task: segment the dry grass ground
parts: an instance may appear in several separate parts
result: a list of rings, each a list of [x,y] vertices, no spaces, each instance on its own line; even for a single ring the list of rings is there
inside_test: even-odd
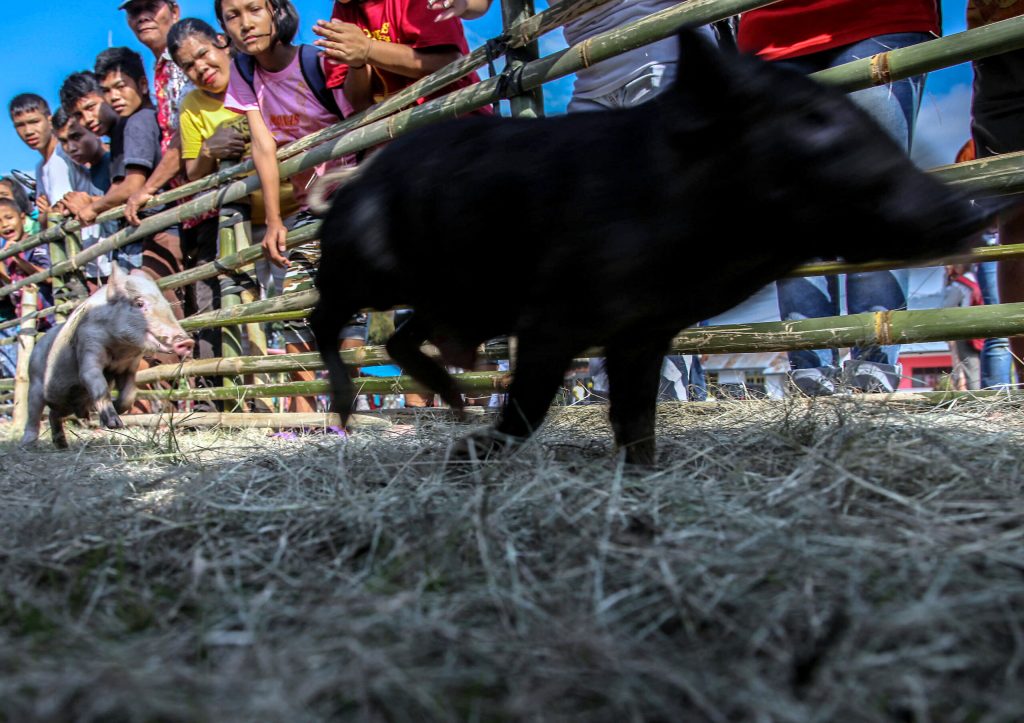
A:
[[[537,439],[510,458],[473,465],[443,465],[444,450],[465,429],[429,419],[354,436],[275,440],[258,431],[83,433],[68,451],[0,449],[0,721],[497,720],[1013,721],[1024,713],[1024,408],[1005,402],[966,403],[946,410],[848,401],[837,403],[766,402],[660,406],[660,459],[657,471],[625,472],[611,455],[603,408],[566,410]]]

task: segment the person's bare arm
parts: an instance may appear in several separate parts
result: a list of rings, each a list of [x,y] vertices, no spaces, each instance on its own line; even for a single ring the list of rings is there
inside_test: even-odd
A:
[[[145,180],[144,185],[125,200],[126,207],[125,212],[125,219],[133,225],[139,225],[141,220],[138,214],[144,205],[149,201],[168,183],[181,172],[182,166],[180,132],[176,132],[157,166]]]
[[[75,214],[78,221],[85,225],[91,225],[99,214],[122,205],[136,192],[144,187],[147,177],[145,172],[141,167],[129,166],[124,177],[120,180],[112,184],[105,194],[83,207]]]
[[[222,126],[215,131],[213,135],[203,141],[198,156],[193,159],[185,159],[184,163],[186,174],[189,180],[193,181],[211,174],[217,169],[217,161],[222,160],[231,160],[240,159],[245,151],[245,140],[243,136],[236,128],[228,126]]]
[[[472,20],[483,16],[488,10],[493,0],[428,0],[428,9],[438,12],[437,22],[457,17],[466,20]]]
[[[313,43],[321,48],[328,59],[355,68],[361,68],[368,64],[376,68],[416,79],[429,75],[461,57],[461,53],[457,48],[445,49],[416,49],[407,45],[377,41],[368,37],[359,26],[337,20],[327,21],[319,20],[313,30],[321,38]]]
[[[266,231],[262,244],[264,256],[274,264],[280,267],[288,267],[288,262],[285,256],[287,231],[284,227],[280,212],[280,178],[276,156],[277,144],[258,109],[246,112],[251,134],[253,159],[263,192],[266,220]]]
[[[356,112],[364,110],[373,104],[371,89],[372,72],[370,66],[366,66],[359,68],[354,68],[350,66],[343,87],[344,93]]]

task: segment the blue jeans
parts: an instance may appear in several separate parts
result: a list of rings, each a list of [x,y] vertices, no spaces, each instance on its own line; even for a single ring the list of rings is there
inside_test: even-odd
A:
[[[839,286],[845,284],[847,313],[905,309],[909,271],[897,270],[844,275],[837,280],[820,277],[781,279],[777,283],[780,316],[785,320],[834,316],[841,313]],[[909,152],[924,83],[924,75],[850,93],[849,97],[867,112]],[[808,74],[892,49],[908,46],[928,40],[930,36],[924,33],[900,33],[879,36],[839,48],[778,62],[783,65]],[[831,350],[804,350],[789,353],[789,360],[793,369],[818,367],[835,364],[835,352]],[[852,350],[852,358],[888,364],[897,364],[899,345],[856,347]]]
[[[16,371],[18,348],[17,344],[0,345],[0,378],[14,378]],[[19,331],[19,327],[15,326],[7,329],[0,329],[0,339],[6,339],[16,337]],[[1,315],[0,320],[6,320]]]
[[[981,356],[981,385],[982,389],[1005,387],[1010,384],[1012,359],[1007,338],[990,338],[985,340]],[[985,305],[1000,303],[996,276],[997,270],[997,262],[983,262],[975,265],[976,275]]]

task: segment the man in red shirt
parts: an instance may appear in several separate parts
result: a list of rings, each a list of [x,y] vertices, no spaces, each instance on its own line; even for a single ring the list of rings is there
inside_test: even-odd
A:
[[[437,21],[437,13],[429,9],[425,0],[340,0],[335,2],[331,22],[319,21],[312,30],[322,38],[314,43],[323,48],[327,61],[327,85],[331,88],[343,87],[356,110],[361,110],[390,96],[421,78],[456,60],[469,52],[461,22],[458,18]],[[480,78],[475,72],[448,86],[431,98],[476,83]],[[358,83],[346,82],[351,71],[359,71],[361,76]],[[485,107],[481,112],[490,113],[490,109]],[[424,102],[430,98],[422,98],[417,102]]]
[[[1024,150],[1024,49],[1010,52],[974,61],[974,93],[972,101],[972,134],[978,158]],[[968,28],[974,28],[1024,14],[1024,0],[969,0],[966,13]],[[1011,303],[1024,302],[1024,258],[1002,259],[998,265],[999,302]],[[1024,244],[1024,211],[1004,214],[999,223],[999,244]],[[1017,336],[1009,339],[1019,382],[1024,379],[1024,337]],[[983,354],[982,365],[986,372],[991,361],[986,350]]]
[[[807,74],[938,37],[941,28],[937,0],[784,0],[764,8],[741,15],[737,40],[740,49]],[[850,96],[909,152],[924,81],[923,75],[857,91]],[[845,275],[846,306],[849,314],[906,308],[908,271],[900,270]],[[817,277],[784,279],[777,282],[780,314],[784,320],[831,316],[839,314],[839,285],[836,278]],[[842,374],[848,384],[866,391],[892,391],[899,386],[901,370],[897,362],[899,345],[854,348]],[[808,395],[834,394],[840,377],[835,350],[804,350],[789,353],[793,382]],[[885,63],[877,64],[884,74]]]

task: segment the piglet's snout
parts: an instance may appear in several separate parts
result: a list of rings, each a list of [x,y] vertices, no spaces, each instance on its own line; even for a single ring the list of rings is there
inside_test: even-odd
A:
[[[172,346],[173,349],[180,359],[188,358],[192,354],[195,343],[190,337],[178,335],[174,340]]]

